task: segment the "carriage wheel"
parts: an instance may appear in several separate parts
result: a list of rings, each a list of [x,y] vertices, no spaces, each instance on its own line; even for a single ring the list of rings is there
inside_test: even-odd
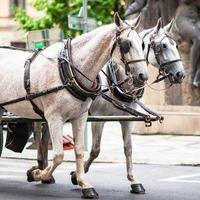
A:
[[[0,127],[0,157],[2,152],[3,146],[3,129],[1,124]]]

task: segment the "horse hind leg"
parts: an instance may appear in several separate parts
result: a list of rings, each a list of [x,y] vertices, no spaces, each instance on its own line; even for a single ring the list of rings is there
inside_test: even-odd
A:
[[[34,181],[33,177],[32,176],[32,171],[36,170],[37,169],[43,169],[42,160],[42,153],[41,136],[41,123],[39,122],[35,122],[33,125],[33,134],[37,150],[37,160],[38,164],[37,166],[33,166],[28,170],[27,171],[27,181],[30,182]]]
[[[40,169],[36,169],[31,172],[32,177],[34,181],[47,181],[51,178],[52,174],[59,164],[61,164],[63,160],[64,155],[62,141],[63,126],[63,122],[60,117],[61,116],[56,116],[52,114],[51,117],[47,118],[46,116],[46,118],[48,122],[50,135],[51,136],[53,151],[53,163],[42,170]]]
[[[124,153],[126,158],[127,176],[128,179],[131,183],[131,191],[129,192],[139,194],[144,194],[145,192],[145,190],[142,184],[138,182],[136,178],[133,174],[132,154],[132,149],[131,132],[131,127],[132,123],[130,122],[121,122],[122,133],[123,137],[124,147]]]
[[[34,125],[34,130],[33,132],[35,141],[37,148],[37,158],[38,166],[34,166],[30,169],[27,172],[27,179],[29,182],[34,181],[32,175],[32,171],[38,169],[42,170],[46,168],[48,165],[48,145],[50,137],[47,123],[41,124],[43,123],[37,122],[35,122]],[[56,183],[52,175],[51,178],[49,180],[43,181],[42,182],[42,183],[49,184]]]
[[[92,125],[92,148],[90,154],[90,156],[87,161],[86,161],[84,166],[85,172],[86,174],[89,170],[90,166],[92,163],[98,156],[100,152],[100,147],[102,135],[104,124],[106,122],[93,122]]]

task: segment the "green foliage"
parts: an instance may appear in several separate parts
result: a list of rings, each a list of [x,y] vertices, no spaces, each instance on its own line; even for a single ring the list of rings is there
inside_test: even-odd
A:
[[[125,8],[125,1],[123,0],[89,0],[88,3],[88,16],[96,19],[97,20],[99,25],[104,24],[112,23],[113,19],[113,16],[115,12],[119,12],[119,14],[123,17],[124,12]],[[74,3],[71,4],[71,14],[78,14],[80,8],[82,4],[82,0],[74,0],[70,1]]]
[[[64,0],[50,0],[52,1],[46,0],[34,0],[33,3],[34,8],[39,11],[43,11],[44,12],[44,16],[38,19],[34,19],[27,14],[26,11],[21,8],[16,8],[15,11],[15,19],[19,24],[21,29],[25,30],[26,31],[37,30],[46,28],[50,28],[57,24],[61,29],[66,29],[67,25],[67,18],[69,10],[68,9],[68,1]]]
[[[82,0],[33,0],[32,5],[36,10],[44,12],[44,16],[38,19],[34,19],[26,13],[26,11],[20,8],[15,8],[15,19],[19,24],[21,29],[25,31],[38,30],[42,29],[51,28],[56,25],[63,29],[66,34],[74,35],[76,32],[68,30],[68,24],[67,19],[68,15],[77,15],[82,5]],[[125,5],[124,0],[88,0],[88,16],[94,18],[98,21],[98,25],[106,24],[112,22],[113,18],[114,12],[118,11],[122,17],[123,16]]]

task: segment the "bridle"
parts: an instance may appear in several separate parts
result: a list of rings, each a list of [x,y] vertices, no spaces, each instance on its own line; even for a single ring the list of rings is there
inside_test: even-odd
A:
[[[161,42],[167,37],[169,40],[174,41],[169,35],[165,34],[163,38],[158,42],[155,42],[155,40],[156,34],[152,34],[150,37],[150,43],[148,45],[147,54],[146,59],[148,64],[149,62],[149,55],[150,49],[153,49],[154,54],[157,62],[159,66],[159,74],[157,78],[160,78],[158,77],[162,76],[166,78],[170,76],[169,75],[167,71],[167,69],[170,65],[174,63],[182,61],[180,60],[182,59],[177,59],[166,62],[161,62],[160,56],[161,56],[163,51],[162,47],[162,43]],[[144,39],[151,31],[146,34],[145,35],[142,39],[144,40]],[[145,48],[144,46],[143,48]]]
[[[122,43],[126,41],[124,40],[123,42],[123,40],[120,36],[122,32],[130,28],[131,29],[129,33],[134,29],[134,27],[130,26],[130,25],[122,29],[116,28],[116,33],[115,40],[111,49],[111,53],[110,54],[112,58],[112,56],[114,51],[117,46],[119,46],[120,52],[121,60],[123,63],[125,67],[125,73],[126,75],[130,75],[131,74],[130,70],[130,66],[129,65],[134,63],[141,62],[146,62],[146,60],[144,59],[140,59],[127,61],[125,57],[125,53],[129,53],[128,52],[124,52],[123,48],[122,47]],[[127,37],[129,35],[128,33]]]

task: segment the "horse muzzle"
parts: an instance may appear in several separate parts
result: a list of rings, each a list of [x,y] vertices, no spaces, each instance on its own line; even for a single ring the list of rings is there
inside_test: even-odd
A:
[[[174,74],[170,73],[169,75],[169,79],[171,84],[178,84],[182,83],[182,82],[185,77],[185,73],[181,71],[177,72],[175,74],[173,73]]]

